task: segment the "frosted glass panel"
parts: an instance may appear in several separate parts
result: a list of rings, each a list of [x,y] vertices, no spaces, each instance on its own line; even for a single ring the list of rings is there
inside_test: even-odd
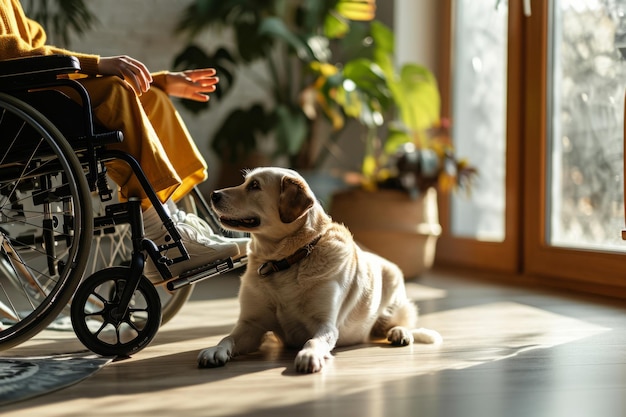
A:
[[[626,47],[626,1],[606,0],[553,1],[551,28],[551,88],[549,126],[550,149],[551,155],[548,203],[549,221],[547,227],[548,243],[555,246],[610,250],[615,249],[624,250],[625,246],[619,235],[624,226],[623,197],[623,130],[624,96],[626,81],[626,67],[619,47]]]
[[[453,235],[489,241],[503,241],[505,231],[505,167],[506,133],[507,28],[508,10],[506,1],[482,0],[460,0],[455,2],[455,25],[453,59],[453,88],[452,133],[458,157],[467,157],[473,165],[478,167],[479,173],[469,197],[463,193],[453,196],[452,203],[451,231]]]

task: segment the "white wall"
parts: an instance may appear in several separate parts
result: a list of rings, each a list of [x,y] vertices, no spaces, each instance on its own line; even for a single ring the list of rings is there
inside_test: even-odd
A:
[[[436,74],[438,70],[439,54],[441,45],[438,38],[440,21],[439,17],[441,10],[441,0],[395,0],[393,15],[396,38],[396,53],[398,66],[408,62],[416,62],[426,66],[430,70]]]

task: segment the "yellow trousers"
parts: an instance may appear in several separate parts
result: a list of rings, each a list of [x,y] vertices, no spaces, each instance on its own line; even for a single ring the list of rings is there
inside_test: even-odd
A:
[[[106,128],[121,131],[124,136],[123,142],[110,147],[129,153],[136,158],[163,203],[170,198],[177,201],[207,178],[207,165],[169,97],[165,92],[154,86],[147,92],[138,97],[129,85],[118,77],[99,77],[79,79],[90,94],[95,119]],[[107,169],[110,176],[120,187],[122,201],[131,197],[138,197],[142,199],[142,208],[147,208],[151,205],[143,189],[129,166],[124,161],[114,160],[107,163]]]

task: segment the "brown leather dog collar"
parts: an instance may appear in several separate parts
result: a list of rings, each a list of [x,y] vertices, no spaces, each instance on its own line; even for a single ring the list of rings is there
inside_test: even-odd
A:
[[[266,262],[259,267],[257,271],[261,277],[266,277],[276,272],[287,270],[292,266],[308,256],[312,251],[314,247],[319,241],[321,239],[321,235],[320,235],[303,247],[299,249],[291,255],[285,258],[278,260],[274,260]]]

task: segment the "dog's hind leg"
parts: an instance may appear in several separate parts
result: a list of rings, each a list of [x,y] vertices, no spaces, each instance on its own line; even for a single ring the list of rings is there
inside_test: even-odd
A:
[[[412,329],[411,332],[415,342],[429,344],[440,344],[443,340],[442,336],[436,331],[434,330],[423,328]]]
[[[415,342],[419,343],[434,344],[443,342],[440,334],[436,331],[424,328],[415,328],[417,323],[418,313],[417,306],[411,301],[407,299],[404,303],[389,306],[378,319],[372,331],[372,336],[377,337],[386,337],[391,344],[399,346],[405,346]]]
[[[408,345],[414,342],[425,343],[441,343],[442,337],[435,331],[421,328],[417,329],[418,311],[417,307],[406,295],[403,274],[396,265],[388,262],[382,262],[382,289],[381,304],[384,308],[372,329],[372,336],[380,338],[385,337],[392,345],[403,346]]]
[[[415,342],[420,343],[433,344],[442,343],[442,336],[436,331],[424,328],[415,328],[417,321],[418,313],[417,306],[408,299],[404,304],[394,306],[389,309],[390,315],[384,319],[387,331],[386,335],[387,339],[394,345],[404,346]]]
[[[413,338],[409,329],[414,328],[417,322],[418,311],[416,305],[409,300],[405,300],[403,303],[398,302],[386,306],[380,313],[371,331],[371,337],[376,338],[387,338],[392,344],[399,345],[407,345],[413,343]]]
[[[395,309],[391,315],[386,320],[386,328],[389,329],[386,334],[387,339],[391,344],[399,346],[405,346],[414,342],[421,343],[434,344],[443,342],[440,334],[433,330],[422,328],[413,328],[417,318],[417,308],[412,302],[407,303]]]
[[[404,300],[406,301],[400,304],[395,304],[388,307],[383,315],[377,320],[378,331],[383,334],[392,345],[403,346],[409,345],[414,342],[414,337],[410,329],[414,328],[417,321],[418,312],[415,304],[409,300]]]

